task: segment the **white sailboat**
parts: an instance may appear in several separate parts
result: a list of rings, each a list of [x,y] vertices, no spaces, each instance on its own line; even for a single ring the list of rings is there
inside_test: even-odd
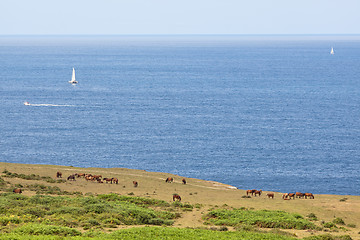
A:
[[[330,53],[332,55],[334,55],[334,50],[332,46]]]
[[[75,75],[75,69],[73,68],[72,74],[72,78],[71,81],[68,82],[74,85],[75,85],[79,82],[77,80],[76,82]]]

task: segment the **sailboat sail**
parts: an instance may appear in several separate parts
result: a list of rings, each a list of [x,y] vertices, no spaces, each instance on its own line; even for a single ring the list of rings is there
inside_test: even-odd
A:
[[[71,82],[72,80],[72,82],[76,81],[75,78],[75,70],[73,67],[72,76]]]
[[[334,50],[332,46],[330,53],[332,56],[334,54]]]
[[[73,68],[71,81],[68,82],[72,84],[77,84],[78,83],[75,78],[75,69]]]

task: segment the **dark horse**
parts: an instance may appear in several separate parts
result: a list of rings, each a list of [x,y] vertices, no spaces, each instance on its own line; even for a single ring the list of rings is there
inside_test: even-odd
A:
[[[169,183],[173,182],[174,179],[171,177],[169,177],[164,181]]]
[[[187,183],[185,178],[182,179],[183,184],[186,184]]]
[[[253,194],[258,190],[254,189],[251,189],[253,190],[247,190],[246,193],[247,195],[251,194],[253,197]]]
[[[138,187],[138,182],[137,181],[133,181],[133,183],[134,187]]]
[[[259,195],[260,197],[262,193],[262,190],[257,190],[254,192],[255,196]]]
[[[76,181],[75,179],[75,175],[74,174],[69,176],[68,176],[67,180],[71,180]]]
[[[181,201],[181,199],[180,195],[176,194],[173,194],[173,201],[177,200],[180,201]]]
[[[112,182],[116,183],[117,185],[118,183],[118,179],[116,178],[112,178]]]
[[[56,175],[57,178],[62,178],[62,173],[61,172],[57,172]]]

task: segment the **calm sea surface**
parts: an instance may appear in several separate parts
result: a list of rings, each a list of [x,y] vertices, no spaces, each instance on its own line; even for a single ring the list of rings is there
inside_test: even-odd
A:
[[[244,189],[253,188],[285,192],[298,191],[305,192],[360,195],[360,38],[272,37],[165,37],[0,37],[0,161],[18,163],[68,165],[83,167],[121,167],[166,172],[197,178],[222,182]],[[76,70],[77,86],[69,84],[73,66]],[[29,101],[33,106],[24,106],[23,101]],[[332,46],[336,55],[329,55]]]

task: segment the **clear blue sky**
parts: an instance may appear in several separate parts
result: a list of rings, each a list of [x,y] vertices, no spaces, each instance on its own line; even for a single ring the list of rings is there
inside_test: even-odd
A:
[[[177,0],[50,0],[0,0],[0,35],[35,34],[119,34],[360,34],[360,0]]]

